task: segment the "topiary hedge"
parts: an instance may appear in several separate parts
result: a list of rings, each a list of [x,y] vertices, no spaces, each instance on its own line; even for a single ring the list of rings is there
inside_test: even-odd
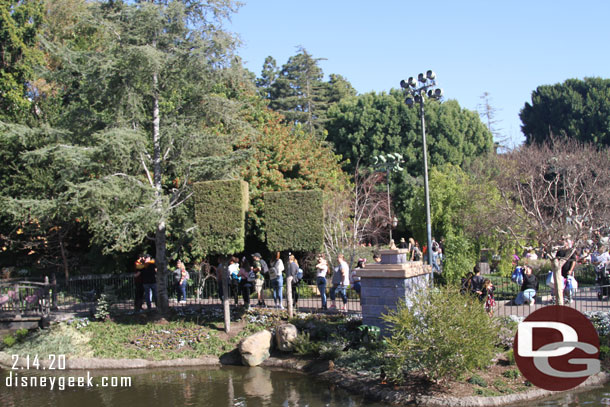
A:
[[[201,182],[193,184],[193,197],[195,208],[195,220],[198,227],[195,241],[201,247],[202,251],[208,254],[229,254],[244,251],[245,223],[245,216],[249,203],[248,184],[243,180],[221,180]]]
[[[324,235],[323,224],[323,192],[318,190],[269,192],[264,194],[264,220],[266,231],[267,248],[271,251],[281,251],[285,250],[302,251],[319,251],[323,244]]]

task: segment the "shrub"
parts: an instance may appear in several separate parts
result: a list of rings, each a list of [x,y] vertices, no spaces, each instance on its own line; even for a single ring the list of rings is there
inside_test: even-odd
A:
[[[290,250],[297,251],[319,251],[323,244],[324,239],[323,222],[323,195],[321,190],[312,190],[308,191],[297,191],[269,192],[264,194],[264,218],[266,234],[267,246],[272,251]]]
[[[515,380],[515,379],[519,378],[520,374],[520,372],[516,369],[512,369],[503,372],[502,375],[506,378]]]
[[[294,349],[296,354],[303,356],[319,356],[321,349],[321,343],[311,340],[309,333],[304,333],[298,335],[294,342]]]
[[[412,304],[409,308],[405,303],[400,304],[395,311],[391,311],[382,317],[389,326],[390,337],[387,341],[389,354],[393,356],[388,374],[394,381],[402,381],[403,366],[408,362],[412,363],[431,379],[436,380],[449,376],[456,377],[466,372],[489,365],[495,353],[495,345],[498,335],[498,328],[486,314],[482,304],[471,296],[460,295],[458,287],[449,286],[431,290],[424,290],[416,294],[412,299]]]
[[[445,258],[443,262],[443,271],[442,275],[448,283],[456,282],[465,274],[464,270],[468,270],[472,269],[472,265],[476,263],[477,258],[477,254],[471,241],[464,234],[453,234],[453,233],[446,236],[445,250],[444,254]]]
[[[198,227],[196,241],[202,251],[209,254],[225,254],[242,252],[244,248],[245,224],[245,214],[247,210],[249,199],[247,182],[238,180],[214,181],[200,182],[193,184],[193,199],[195,206],[195,219]]]
[[[3,344],[7,347],[12,347],[17,341],[17,339],[11,335],[8,335],[3,338]]]
[[[471,384],[477,385],[481,387],[487,387],[488,385],[486,381],[482,378],[479,376],[475,374],[476,375],[472,375],[467,381]]]

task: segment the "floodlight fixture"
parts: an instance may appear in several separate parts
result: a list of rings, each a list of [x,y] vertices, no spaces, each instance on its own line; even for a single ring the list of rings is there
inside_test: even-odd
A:
[[[436,75],[434,71],[430,70],[429,69],[426,73],[426,77],[431,80],[434,80],[436,77]]]
[[[400,84],[401,88],[405,89],[408,88],[409,84],[408,82],[403,79],[403,80],[400,81]]]
[[[414,103],[414,100],[412,96],[410,95],[406,97],[405,102],[408,107],[413,107]]]
[[[417,86],[417,80],[413,77],[409,77],[408,82],[409,85],[414,88]]]
[[[425,83],[427,80],[426,76],[422,73],[418,74],[418,81],[422,83]]]

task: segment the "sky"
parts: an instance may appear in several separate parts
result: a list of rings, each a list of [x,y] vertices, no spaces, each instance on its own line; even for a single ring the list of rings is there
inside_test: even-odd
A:
[[[259,76],[266,56],[273,56],[280,67],[302,46],[315,58],[326,58],[319,63],[327,78],[329,74],[339,74],[346,78],[360,94],[371,92],[381,93],[400,88],[399,81],[431,69],[437,73],[437,86],[442,88],[446,99],[456,99],[463,108],[478,111],[483,101],[480,97],[487,91],[491,105],[495,110],[496,128],[511,148],[524,142],[519,113],[537,86],[561,83],[570,78],[601,77],[610,79],[610,1],[604,0],[439,0],[435,1],[387,0],[368,1],[358,0],[242,0],[243,5],[226,28],[239,36],[242,42],[237,52],[248,69]]]

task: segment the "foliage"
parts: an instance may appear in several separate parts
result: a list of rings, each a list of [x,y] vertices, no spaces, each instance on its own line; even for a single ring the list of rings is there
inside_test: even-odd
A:
[[[109,320],[110,316],[111,307],[115,301],[115,296],[107,293],[102,293],[96,302],[96,306],[94,316],[96,319],[103,322]]]
[[[253,131],[244,133],[235,146],[239,151],[247,152],[247,156],[239,165],[241,178],[248,182],[251,202],[247,217],[247,234],[261,241],[265,241],[265,227],[263,219],[264,204],[263,195],[267,192],[319,189],[329,193],[345,190],[348,178],[339,165],[339,157],[335,155],[331,148],[316,137],[298,128],[293,129],[282,123],[282,117],[264,106],[260,100],[251,97],[246,99],[244,118],[252,125]]]
[[[246,182],[238,180],[229,180],[225,181],[210,181],[193,184],[195,211],[195,216],[197,227],[198,243],[204,252],[210,254],[227,254],[241,252],[244,248],[245,224],[245,216],[248,206],[248,186]]]
[[[290,57],[282,67],[278,68],[275,60],[271,56],[267,57],[264,63],[260,78],[256,81],[259,92],[269,103],[269,107],[284,116],[286,122],[303,128],[308,134],[323,138],[327,111],[331,104],[349,96],[355,96],[356,92],[348,81],[339,75],[331,75],[329,82],[323,82],[323,73],[318,63],[325,58],[315,58],[302,47],[299,47],[296,55]]]
[[[384,321],[389,324],[390,337],[387,341],[389,353],[393,355],[387,374],[395,381],[401,382],[403,378],[403,370],[407,363],[420,370],[431,379],[438,380],[447,377],[456,377],[468,371],[486,366],[490,363],[495,353],[495,343],[497,336],[497,328],[493,322],[486,314],[482,305],[476,298],[460,295],[458,287],[449,286],[421,292],[414,296],[410,307],[403,303],[395,310],[383,316]]]
[[[481,387],[487,387],[488,385],[486,381],[484,379],[479,376],[475,374],[473,374],[467,381],[472,384],[477,385]]]
[[[497,210],[499,214],[497,228],[514,241],[536,240],[536,246],[545,248],[550,258],[554,275],[557,280],[560,276],[561,266],[576,250],[588,246],[588,240],[594,238],[594,234],[607,226],[607,220],[610,215],[610,207],[607,203],[610,199],[610,173],[599,169],[610,167],[610,151],[569,139],[558,139],[542,145],[535,144],[521,148],[503,156],[496,163],[497,173],[496,180],[502,198],[498,203]],[[566,247],[562,239],[569,235],[574,245],[566,251],[557,249]],[[557,291],[559,284],[555,286],[559,305],[563,304],[563,290]]]
[[[443,263],[443,275],[446,281],[451,283],[459,281],[467,272],[471,270],[473,265],[477,262],[478,254],[471,240],[462,233],[456,234],[451,233],[445,236],[445,247]]]
[[[43,0],[7,0],[0,2],[0,120],[6,120],[22,122],[31,117],[30,109],[31,103],[29,98],[31,91],[29,84],[35,77],[34,70],[43,64],[42,52],[37,46],[37,37],[44,17]]]
[[[610,93],[610,79],[593,78],[577,79],[569,79],[562,83],[538,86],[531,96],[531,103],[526,103],[519,114],[523,124],[522,129],[528,145],[547,143],[552,137],[567,138],[600,146],[610,146],[610,106],[608,102]]]
[[[323,198],[322,191],[303,191],[271,192],[265,194],[265,222],[268,248],[273,251],[287,250],[302,251],[319,251],[323,244],[324,235],[323,230],[323,211],[322,204]]]
[[[321,343],[317,341],[312,341],[309,333],[305,332],[298,335],[297,336],[293,343],[295,353],[302,356],[319,356],[321,348]]]

